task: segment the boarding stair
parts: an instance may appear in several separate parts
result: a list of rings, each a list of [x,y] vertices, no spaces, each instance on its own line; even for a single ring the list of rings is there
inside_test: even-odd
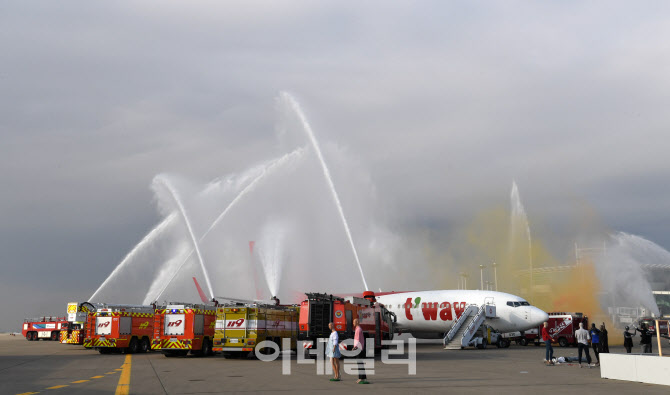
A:
[[[479,306],[475,304],[468,305],[461,315],[446,334],[443,339],[444,349],[461,349],[470,345],[478,330],[487,318],[495,318],[495,306],[491,304],[486,303]]]

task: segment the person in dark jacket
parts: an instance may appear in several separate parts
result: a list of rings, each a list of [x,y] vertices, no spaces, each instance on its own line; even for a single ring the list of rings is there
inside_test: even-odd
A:
[[[641,339],[640,341],[641,351],[643,353],[652,353],[651,338],[651,331],[648,330],[647,325],[643,322],[640,326],[640,328],[635,328],[637,333],[639,330]]]
[[[593,323],[589,333],[591,337],[591,345],[597,359],[597,365],[599,365],[600,334],[600,330],[596,327],[595,323]]]
[[[600,352],[603,353],[609,353],[608,340],[608,333],[605,326],[604,322],[603,322],[600,328]]]
[[[624,333],[623,331],[624,341],[624,346],[627,352],[627,353],[631,353],[632,348],[633,346],[633,342],[632,338],[635,334],[635,332],[631,333],[632,332],[628,332],[629,328],[630,327],[626,325]]]

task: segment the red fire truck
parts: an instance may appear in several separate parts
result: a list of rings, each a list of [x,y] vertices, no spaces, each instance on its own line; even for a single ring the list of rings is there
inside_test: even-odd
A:
[[[358,318],[367,340],[372,341],[377,349],[382,347],[382,341],[392,339],[394,333],[395,315],[376,302],[372,292],[364,292],[364,298],[352,297],[343,298],[331,295],[316,293],[306,293],[307,300],[303,301],[300,306],[298,340],[303,342],[303,349],[312,349],[319,338],[328,338],[331,332],[327,325],[332,321],[338,333],[340,341],[353,338],[354,333],[353,320]]]
[[[566,347],[569,345],[576,345],[577,341],[575,337],[575,333],[579,328],[579,323],[583,323],[584,329],[589,329],[589,325],[588,318],[581,313],[550,312],[548,322],[548,330],[553,339],[552,343],[557,343],[562,347]],[[541,336],[538,336],[535,340],[535,344],[538,345],[542,342]],[[538,329],[538,333],[541,333],[541,325]]]
[[[151,350],[160,350],[166,357],[179,356],[185,356],[190,352],[196,355],[213,355],[212,351],[216,318],[216,306],[212,305],[182,303],[178,302],[171,302],[164,308],[156,309],[153,327],[153,339],[151,345]]]
[[[27,340],[32,341],[42,339],[58,341],[59,339],[59,334],[62,326],[67,324],[67,317],[45,316],[44,317],[25,319],[23,325],[22,334]]]
[[[154,334],[155,306],[121,305],[111,305],[103,304],[94,311],[88,313],[86,325],[86,337],[83,345],[88,348],[96,348],[102,355],[114,351],[120,351],[128,353],[146,352],[151,349],[151,340]]]

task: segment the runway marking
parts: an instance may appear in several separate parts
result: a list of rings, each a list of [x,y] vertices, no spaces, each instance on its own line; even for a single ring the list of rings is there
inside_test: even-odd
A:
[[[91,379],[96,379],[106,377],[104,376],[92,376]]]
[[[106,375],[114,374],[117,372],[114,371],[112,372],[107,372]]]
[[[37,394],[40,392],[27,392],[18,394],[16,395],[30,395]]]
[[[131,354],[126,355],[124,364],[122,366],[122,370],[115,394],[118,395],[128,395],[130,388],[131,366]]]
[[[75,384],[82,383],[90,381],[91,380],[77,380],[79,381],[75,381],[71,382],[71,384]]]
[[[51,389],[56,389],[63,388],[68,386],[70,385],[56,385],[58,386],[54,386],[46,388],[46,389],[50,390]]]

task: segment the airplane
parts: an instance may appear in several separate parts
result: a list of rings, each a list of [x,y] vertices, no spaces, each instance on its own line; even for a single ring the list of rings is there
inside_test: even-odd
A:
[[[429,291],[387,293],[381,293],[375,296],[376,300],[397,316],[396,328],[403,332],[409,332],[416,337],[428,337],[432,334],[442,336],[455,322],[461,315],[468,305],[495,305],[495,318],[486,318],[485,324],[502,333],[521,331],[536,328],[548,319],[548,314],[540,309],[531,305],[525,300],[518,296],[502,292],[482,290],[433,290]]]

